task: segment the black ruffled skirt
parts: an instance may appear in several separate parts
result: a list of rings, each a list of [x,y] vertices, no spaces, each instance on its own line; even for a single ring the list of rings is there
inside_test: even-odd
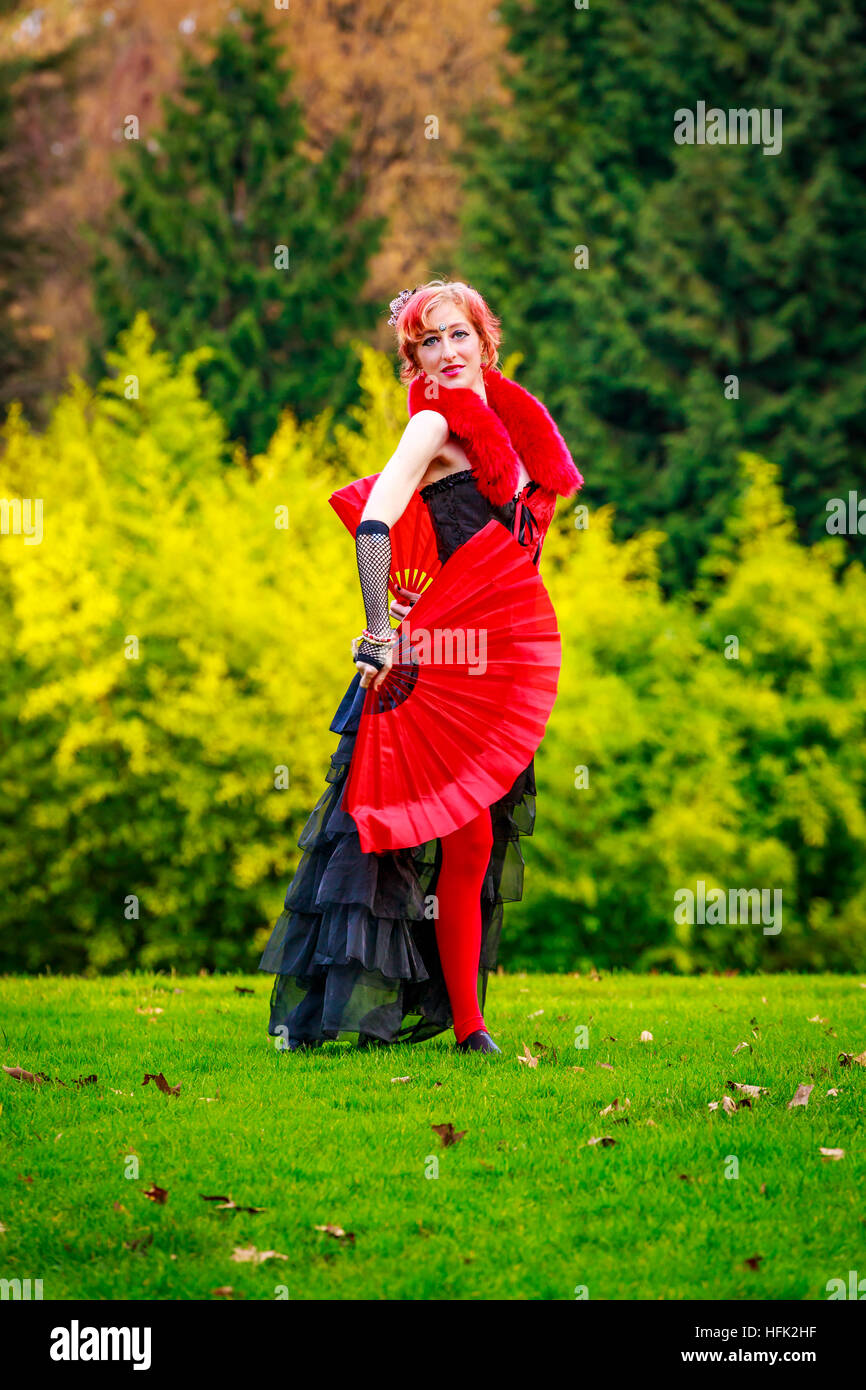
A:
[[[329,728],[342,736],[331,760],[326,789],[313,810],[297,843],[304,852],[288,889],[283,908],[260,961],[259,969],[276,975],[271,996],[269,1033],[286,1041],[422,1042],[450,1028],[453,1020],[436,940],[432,906],[441,860],[441,840],[382,854],[362,852],[355,823],[343,807],[343,794],[365,694],[356,673]],[[522,899],[524,863],[518,837],[534,833],[536,787],[533,760],[519,775],[509,793],[491,806],[493,845],[481,893],[482,931],[479,976],[481,1010],[485,1005],[488,974],[496,968],[504,904]]]

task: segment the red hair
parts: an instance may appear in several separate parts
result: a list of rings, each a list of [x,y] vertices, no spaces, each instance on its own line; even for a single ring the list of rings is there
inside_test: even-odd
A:
[[[451,302],[461,307],[480,338],[484,369],[497,364],[501,322],[492,312],[479,292],[463,282],[440,280],[429,281],[416,289],[401,309],[394,326],[401,360],[400,379],[403,384],[408,384],[422,373],[414,354],[414,349],[432,328],[425,320],[429,312],[444,302]]]

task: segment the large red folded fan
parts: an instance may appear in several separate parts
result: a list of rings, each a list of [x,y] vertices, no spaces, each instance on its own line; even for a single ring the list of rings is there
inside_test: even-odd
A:
[[[391,548],[391,567],[388,584],[393,597],[398,598],[399,587],[420,594],[441,568],[433,529],[428,510],[417,491],[413,491],[412,497],[400,518],[390,530]],[[329,498],[330,503],[353,537],[361,519],[364,507],[374,484],[380,475],[376,473],[360,479],[334,492]]]
[[[357,825],[362,850],[379,852],[422,844],[458,828],[508,792],[539,746],[556,696],[562,646],[554,611],[540,576],[527,553],[498,521],[492,520],[454,552],[401,624],[392,668],[377,692],[368,688],[344,793],[344,806]]]

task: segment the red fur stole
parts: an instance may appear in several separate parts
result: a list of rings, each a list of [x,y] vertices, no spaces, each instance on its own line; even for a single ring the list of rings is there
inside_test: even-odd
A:
[[[424,376],[413,379],[408,390],[408,412],[410,417],[423,409],[435,409],[445,416],[451,432],[456,435],[472,465],[479,491],[496,505],[505,505],[518,491],[519,465],[521,457],[531,478],[553,495],[572,496],[584,482],[556,425],[542,402],[519,384],[504,377],[497,368],[484,368],[483,376],[488,404],[471,388],[441,386]]]

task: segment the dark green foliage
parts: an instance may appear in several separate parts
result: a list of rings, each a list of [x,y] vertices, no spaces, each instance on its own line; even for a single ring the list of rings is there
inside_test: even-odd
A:
[[[587,500],[616,504],[618,536],[656,524],[669,534],[662,556],[666,586],[690,584],[712,535],[719,533],[737,490],[737,449],[752,448],[776,460],[803,539],[824,535],[826,501],[854,486],[863,451],[866,345],[860,290],[866,270],[866,17],[856,0],[698,3],[679,13],[660,0],[636,6],[617,2],[584,10],[504,0],[499,9],[523,68],[511,81],[514,105],[494,118],[478,117],[466,142],[467,194],[461,267],[504,318],[508,347],[526,354],[522,380],[551,408],[587,480]],[[700,102],[720,108],[782,108],[784,141],[779,155],[765,155],[759,145],[676,145],[673,114]],[[589,269],[574,268],[574,247],[589,247]],[[739,377],[739,400],[724,398],[727,375]]]
[[[215,354],[200,370],[206,396],[225,418],[231,436],[243,439],[251,451],[264,450],[286,406],[304,420],[331,406],[338,415],[357,399],[356,361],[348,344],[349,336],[374,323],[375,307],[360,302],[369,258],[378,248],[383,222],[357,216],[364,185],[351,169],[351,132],[334,141],[317,163],[303,151],[305,132],[300,106],[289,94],[292,74],[280,66],[281,51],[261,13],[245,10],[243,26],[231,23],[216,36],[214,53],[206,65],[186,57],[180,101],[165,101],[165,127],[152,138],[146,131],[118,171],[123,190],[112,229],[113,247],[96,250],[93,267],[96,303],[105,328],[100,348],[111,344],[144,306],[164,343],[174,355],[207,345]],[[278,247],[287,247],[288,269],[280,265]],[[99,369],[95,351],[90,366]]]

